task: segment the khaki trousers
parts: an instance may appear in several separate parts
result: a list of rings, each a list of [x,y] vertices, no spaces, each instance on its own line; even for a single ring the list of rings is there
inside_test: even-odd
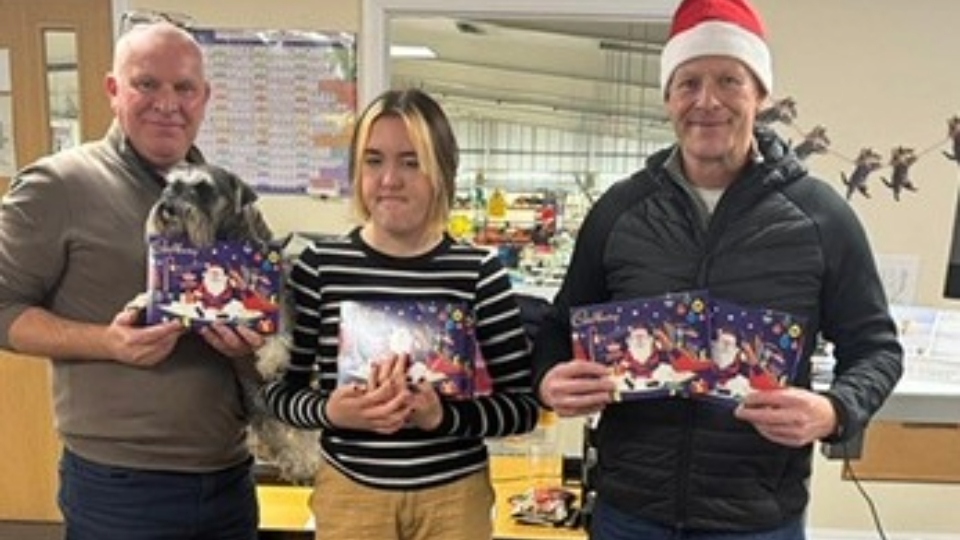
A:
[[[310,506],[315,518],[317,540],[490,540],[493,534],[492,511],[495,498],[487,468],[446,485],[416,490],[392,490],[378,489],[360,484],[350,479],[328,463],[324,462],[317,473],[313,492],[310,497]]]

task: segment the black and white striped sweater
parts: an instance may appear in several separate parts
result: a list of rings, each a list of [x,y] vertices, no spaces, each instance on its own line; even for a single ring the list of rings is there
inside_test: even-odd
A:
[[[529,347],[508,275],[494,252],[455,242],[448,236],[430,253],[410,258],[398,258],[379,253],[363,242],[357,228],[344,238],[315,242],[304,250],[291,270],[290,281],[296,305],[290,368],[285,378],[264,388],[264,396],[271,411],[285,422],[304,428],[322,428],[321,446],[325,459],[357,482],[384,489],[415,489],[448,483],[485,467],[488,453],[482,439],[523,433],[534,429],[539,409],[532,392]],[[326,402],[337,383],[339,308],[342,301],[388,301],[425,299],[467,303],[475,313],[478,344],[493,383],[493,392],[465,400],[443,400],[443,419],[437,430],[430,432],[409,428],[390,435],[336,428],[324,414]]]

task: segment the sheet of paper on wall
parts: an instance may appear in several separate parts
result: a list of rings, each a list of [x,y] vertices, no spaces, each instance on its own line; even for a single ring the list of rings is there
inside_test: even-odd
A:
[[[0,48],[0,92],[11,92],[10,56],[10,50],[6,48]]]
[[[919,273],[919,256],[910,254],[876,254],[876,260],[881,280],[889,302],[893,304],[910,304],[916,301],[917,280]]]
[[[890,311],[896,325],[901,344],[903,348],[905,358],[929,357],[933,344],[933,334],[938,312],[930,307],[895,304],[890,305]]]
[[[960,369],[960,311],[948,310],[942,310],[938,312],[934,330],[934,338],[931,350],[931,357],[954,363]]]
[[[6,95],[0,94],[0,176],[7,177],[12,177],[18,168],[16,162],[13,125],[12,104],[12,97],[8,94]]]
[[[960,384],[960,311],[940,310],[931,307],[893,304],[890,308],[904,352],[905,379],[915,381]]]

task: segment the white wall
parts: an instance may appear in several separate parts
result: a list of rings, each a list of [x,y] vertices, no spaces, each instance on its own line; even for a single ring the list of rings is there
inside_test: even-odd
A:
[[[766,17],[775,61],[775,97],[795,97],[799,106],[798,125],[807,130],[819,123],[826,126],[836,154],[810,158],[812,170],[841,189],[839,172],[853,170],[845,158],[853,159],[862,146],[872,146],[886,156],[893,145],[914,146],[919,152],[944,142],[921,157],[911,175],[921,191],[904,195],[898,204],[875,175],[871,184],[872,199],[857,198],[852,202],[879,253],[916,255],[920,259],[919,301],[929,304],[950,304],[940,298],[950,246],[960,168],[939,154],[946,147],[946,118],[960,113],[960,71],[958,67],[960,3],[953,0],[803,0],[753,0]],[[360,0],[274,1],[236,0],[227,4],[181,0],[134,0],[126,5],[187,13],[206,26],[330,29],[360,32]],[[960,532],[960,485],[870,482],[866,484],[888,531]],[[839,464],[816,456],[809,521],[814,529],[851,529],[868,532],[873,526],[867,505],[852,483],[840,480]],[[265,197],[264,208],[277,232],[296,230],[340,231],[346,228],[349,214],[344,204],[296,197]],[[565,421],[562,439],[570,452],[579,450],[579,421]]]

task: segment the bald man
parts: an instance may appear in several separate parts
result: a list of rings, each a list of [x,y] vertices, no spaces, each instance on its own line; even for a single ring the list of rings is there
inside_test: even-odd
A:
[[[165,186],[164,173],[177,163],[204,161],[194,144],[210,95],[200,47],[189,33],[167,22],[137,25],[117,40],[113,65],[105,84],[115,119],[104,138],[40,159],[17,173],[0,209],[0,348],[51,359],[56,423],[63,444],[59,498],[68,540],[257,539],[258,512],[251,458],[246,442],[248,415],[237,378],[263,339],[253,332],[216,326],[199,333],[188,333],[176,322],[147,327],[137,326],[137,314],[123,307],[146,287],[147,254],[142,231],[149,211]]]

